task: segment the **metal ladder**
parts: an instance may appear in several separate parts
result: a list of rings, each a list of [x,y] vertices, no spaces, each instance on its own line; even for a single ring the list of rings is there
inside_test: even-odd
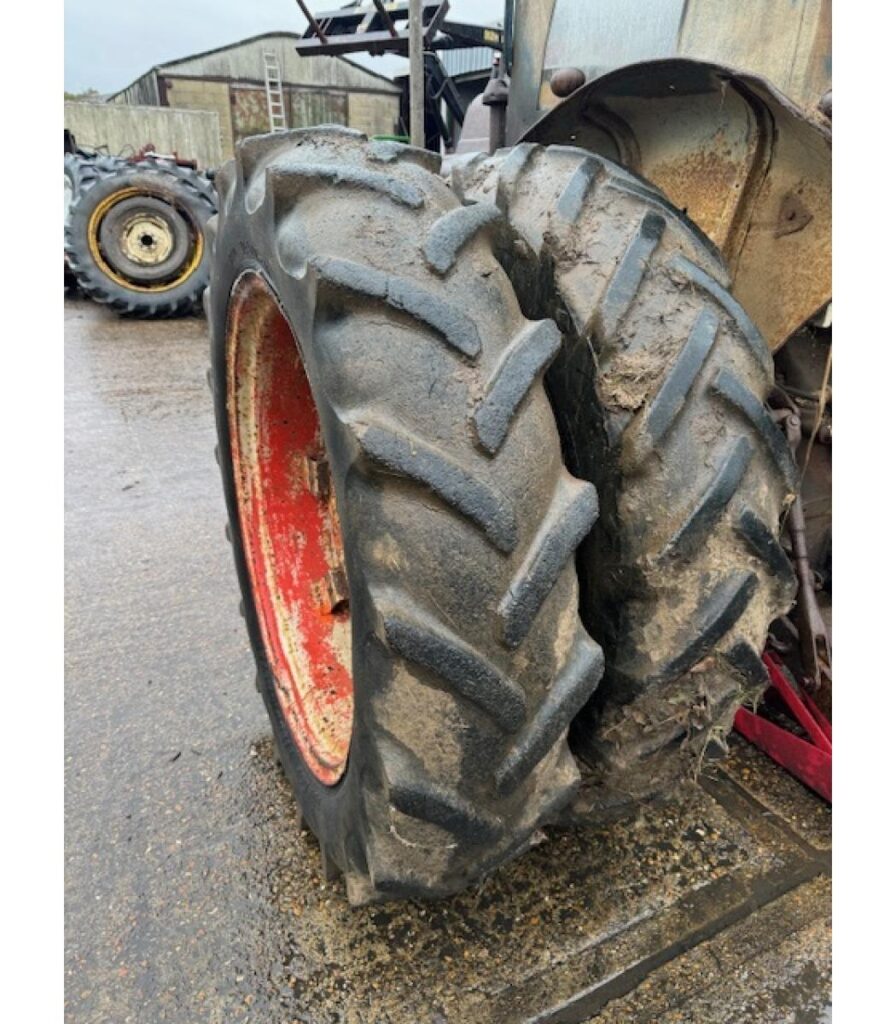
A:
[[[287,128],[283,95],[280,62],[275,52],[266,49],[263,54],[266,93],[270,132],[285,132]]]

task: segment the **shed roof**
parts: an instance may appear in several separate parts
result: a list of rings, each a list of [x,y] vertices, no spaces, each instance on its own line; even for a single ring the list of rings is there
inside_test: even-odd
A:
[[[280,60],[282,81],[286,84],[311,84],[399,93],[399,89],[392,80],[340,56],[327,56],[299,57],[294,44],[302,37],[296,32],[267,32],[208,50],[157,64],[131,83],[108,98],[113,99],[150,74],[168,74],[198,78],[209,77],[256,81],[264,79],[261,55],[264,50],[273,50]]]

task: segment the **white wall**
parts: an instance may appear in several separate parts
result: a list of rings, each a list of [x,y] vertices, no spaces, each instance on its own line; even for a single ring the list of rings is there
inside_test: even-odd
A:
[[[107,146],[110,153],[127,155],[148,143],[153,143],[158,153],[176,153],[182,157],[197,160],[201,168],[216,167],[222,162],[219,116],[215,112],[101,103],[65,102],[64,107],[64,126],[73,132],[78,144],[88,148]]]

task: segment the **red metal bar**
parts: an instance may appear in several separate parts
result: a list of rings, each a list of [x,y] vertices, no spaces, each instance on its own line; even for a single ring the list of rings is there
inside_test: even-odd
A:
[[[809,735],[814,744],[824,750],[832,751],[832,743],[815,716],[823,717],[808,695],[802,688],[796,690],[781,670],[781,663],[776,654],[769,653],[764,656],[764,661],[769,672],[771,686],[784,702],[791,713],[798,723]]]
[[[831,724],[799,685],[792,684],[782,670],[780,659],[774,653],[766,653],[763,657],[770,679],[769,689],[777,693],[794,719],[809,736],[807,740],[743,707],[738,710],[734,723],[735,729],[793,775],[828,801],[832,803],[832,731]]]

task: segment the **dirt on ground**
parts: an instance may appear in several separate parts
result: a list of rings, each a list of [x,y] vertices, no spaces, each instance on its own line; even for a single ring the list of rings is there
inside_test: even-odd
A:
[[[299,827],[290,793],[273,753],[238,604],[237,584],[224,534],[225,513],[215,460],[211,402],[205,382],[208,348],[204,321],[127,322],[88,301],[66,301],[66,1020],[73,1022],[270,1022],[274,1024],[530,1024],[666,1022],[799,1024],[830,1020],[830,815],[828,807],[756,751],[736,740],[725,767],[709,769],[694,792],[678,805],[646,808],[635,818],[593,831],[550,831],[541,846],[461,895],[437,903],[397,902],[350,911],[340,880],[325,882],[315,837]]]

